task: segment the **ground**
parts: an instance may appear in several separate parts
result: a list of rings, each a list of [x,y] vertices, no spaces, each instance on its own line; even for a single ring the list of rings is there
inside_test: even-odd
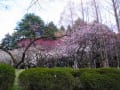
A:
[[[13,86],[12,90],[20,90],[20,88],[18,84],[18,78],[21,72],[25,70],[23,69],[16,69],[15,71],[16,77],[14,82],[14,86]]]

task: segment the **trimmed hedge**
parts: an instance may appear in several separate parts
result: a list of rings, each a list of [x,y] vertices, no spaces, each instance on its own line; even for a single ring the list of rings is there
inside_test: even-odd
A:
[[[14,82],[15,76],[15,69],[9,65],[5,64],[0,64],[0,90],[10,90],[12,87]]]
[[[83,86],[83,83],[82,83],[80,78],[83,73],[86,72],[90,72],[95,73],[96,71],[96,69],[82,68],[81,69],[75,70],[72,72],[72,74],[74,77],[74,89],[72,90],[82,90]],[[83,90],[84,90],[84,89],[83,88]]]
[[[22,88],[22,90],[73,90],[73,86],[74,78],[70,72],[72,70],[68,69],[63,70],[65,69],[55,68],[51,69],[45,68],[34,68],[32,69],[26,70],[21,73],[19,79],[20,85]]]
[[[102,75],[101,75],[97,73],[84,72],[81,76],[80,78],[82,85],[82,89],[85,90],[109,90],[112,88],[108,89],[110,85],[109,82],[109,81],[112,79],[106,76]]]
[[[120,90],[120,71],[119,69],[111,68],[101,68],[99,69],[84,69],[76,70],[78,71],[74,74],[76,75],[75,78],[79,78],[79,81],[81,85],[80,86],[79,88],[77,84],[77,89],[74,90]]]
[[[98,69],[97,72],[102,75],[106,76],[110,79],[106,80],[108,81],[106,86],[107,90],[109,89],[110,90],[120,90],[120,69],[112,68],[101,68],[103,69]]]
[[[20,84],[20,85],[22,88],[22,90],[120,90],[120,70],[115,68],[107,68],[93,69],[83,68],[85,69],[74,70],[70,68],[50,68],[52,69],[46,68],[32,68],[34,69],[29,69],[22,72],[19,78]]]

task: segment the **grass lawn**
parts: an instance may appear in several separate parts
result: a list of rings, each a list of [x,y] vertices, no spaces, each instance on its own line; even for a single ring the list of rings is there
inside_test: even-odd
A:
[[[25,70],[23,69],[16,69],[15,73],[16,75],[15,82],[14,80],[14,85],[12,89],[13,90],[20,90],[20,88],[18,84],[18,78],[21,72]]]

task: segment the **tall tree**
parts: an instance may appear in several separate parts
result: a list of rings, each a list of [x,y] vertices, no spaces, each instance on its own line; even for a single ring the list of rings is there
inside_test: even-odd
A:
[[[81,4],[81,10],[83,22],[85,20],[85,16],[84,7],[83,0],[81,0],[80,6]]]
[[[91,10],[96,21],[99,22],[100,22],[101,16],[100,8],[101,10],[100,3],[101,5],[100,1],[96,0],[91,0],[91,5],[93,5],[89,7],[93,10]]]
[[[61,31],[65,31],[65,27],[62,25],[60,28]]]
[[[86,25],[86,22],[83,20],[79,18],[77,18],[74,23],[72,28],[76,29],[75,30],[82,26]]]
[[[46,29],[44,31],[42,37],[43,35],[43,38],[51,39],[55,39],[54,33],[58,31],[58,29],[54,23],[52,22],[50,22],[50,24],[49,22],[47,26],[46,24]]]
[[[66,6],[64,8],[63,12],[61,13],[60,22],[64,24],[62,25],[68,26],[69,24],[72,28],[74,23],[74,22],[76,18],[77,17],[78,17],[75,6],[75,3],[71,1],[68,1]],[[74,32],[74,29],[73,30]]]
[[[35,33],[36,34],[35,32],[39,32],[41,34],[44,30],[44,26],[45,28],[44,22],[40,17],[30,13],[31,14],[26,14],[23,19],[19,22],[17,28],[16,26],[16,30],[18,34],[20,37],[21,39],[21,37],[30,38],[35,38],[36,37]]]
[[[116,24],[118,29],[119,34],[120,32],[120,23],[119,19],[120,15],[119,17],[120,9],[120,1],[118,0],[112,0],[113,9],[114,11],[114,15],[116,20]]]
[[[4,48],[11,49],[12,43],[12,37],[9,33],[7,34],[6,34],[4,39],[2,39],[2,43],[1,44]]]

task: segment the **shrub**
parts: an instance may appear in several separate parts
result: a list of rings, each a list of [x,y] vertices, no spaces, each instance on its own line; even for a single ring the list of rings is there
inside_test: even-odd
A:
[[[70,73],[71,70],[69,69],[65,69],[65,71],[62,67],[62,69],[58,68],[50,68],[52,69],[44,68],[35,68],[27,70],[26,70],[22,72],[19,78],[20,83],[20,87],[21,86],[23,90],[72,90],[73,88],[73,82],[74,78],[73,77]]]
[[[86,68],[82,69],[74,70],[70,68],[50,68],[52,69],[44,68],[36,68],[32,69],[26,70],[22,72],[19,78],[20,80],[20,85],[21,85],[23,90],[120,90],[120,70],[115,68],[109,68],[91,69]]]
[[[109,80],[107,85],[109,86],[108,89],[110,86],[110,90],[120,90],[120,70],[115,68],[101,68],[103,69],[99,69],[96,71],[102,75],[109,77]]]
[[[74,77],[79,77],[85,72],[96,72],[96,69],[83,68],[75,70],[72,72],[72,74]]]
[[[14,68],[9,65],[5,64],[0,64],[0,90],[10,90],[10,88],[12,88],[14,81],[15,76],[15,72]]]
[[[96,69],[82,68],[81,69],[75,70],[72,72],[72,74],[74,77],[74,89],[72,90],[81,90],[82,86],[83,86],[81,80],[80,79],[81,75],[85,72],[89,72],[93,73],[97,71],[95,71]]]
[[[82,90],[110,90],[106,88],[109,88],[106,86],[110,86],[108,84],[110,83],[108,83],[110,78],[106,76],[98,74],[99,73],[95,73],[85,72],[81,75],[80,79],[82,84],[82,88],[81,86]]]
[[[78,89],[83,90],[120,90],[120,84],[119,86],[120,80],[120,70],[116,69],[108,68],[110,69],[101,68],[103,69],[93,69],[87,70],[81,73],[79,77],[80,83],[81,83],[81,87]]]
[[[103,74],[109,74],[113,73],[116,74],[120,74],[120,69],[112,68],[100,68],[96,70],[98,73]]]

